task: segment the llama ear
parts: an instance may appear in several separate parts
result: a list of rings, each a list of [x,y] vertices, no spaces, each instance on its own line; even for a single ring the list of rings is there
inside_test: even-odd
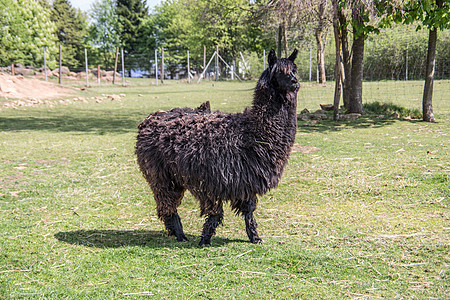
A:
[[[275,52],[272,48],[269,53],[268,58],[269,66],[270,68],[276,63],[277,59]]]
[[[289,57],[288,59],[292,61],[293,63],[295,59],[296,59],[298,51],[296,48]]]

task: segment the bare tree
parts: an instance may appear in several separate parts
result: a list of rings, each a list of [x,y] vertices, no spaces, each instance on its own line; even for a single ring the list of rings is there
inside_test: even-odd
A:
[[[315,29],[314,34],[317,44],[317,83],[326,83],[325,62],[324,54],[325,50],[325,45],[327,33],[328,22],[326,13],[328,13],[327,8],[327,0],[321,0],[319,1],[312,1],[314,2],[307,5],[314,5],[313,3],[317,3],[311,8],[315,11],[316,20],[317,22],[317,26]]]
[[[341,73],[341,77],[343,89],[343,103],[345,108],[348,109],[349,107],[351,75],[351,58],[348,41],[347,19],[344,12],[342,11],[342,7],[338,6],[336,8],[338,16],[338,21],[339,33],[342,51],[342,65],[343,69]]]
[[[333,14],[333,25],[335,41],[335,46],[336,50],[335,53],[336,58],[335,67],[335,91],[333,105],[333,112],[334,120],[337,121],[339,120],[339,106],[341,91],[341,40],[339,26],[338,4],[338,0],[332,0]]]

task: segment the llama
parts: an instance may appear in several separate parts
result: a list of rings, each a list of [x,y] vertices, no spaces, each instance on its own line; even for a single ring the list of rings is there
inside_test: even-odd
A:
[[[181,202],[185,191],[189,190],[200,203],[201,215],[206,217],[199,245],[209,245],[218,225],[222,224],[223,214],[223,202],[229,201],[232,209],[244,216],[247,235],[252,243],[261,243],[262,239],[257,234],[257,224],[253,214],[257,205],[257,195],[263,195],[270,189],[277,186],[290,153],[295,137],[297,124],[296,111],[299,84],[295,75],[297,68],[294,62],[297,55],[297,49],[288,58],[278,59],[272,49],[268,57],[269,66],[262,74],[256,86],[252,106],[245,109],[243,113],[234,113],[211,112],[208,101],[196,109],[184,108],[176,108],[169,111],[152,113],[139,125],[136,148],[137,161],[142,172],[153,192],[158,216],[164,223],[169,236],[174,235],[178,241],[187,241],[177,209]]]

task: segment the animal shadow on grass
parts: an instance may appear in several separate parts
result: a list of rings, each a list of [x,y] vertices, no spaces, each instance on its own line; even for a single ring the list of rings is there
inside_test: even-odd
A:
[[[94,111],[80,110],[74,110],[70,113],[65,114],[58,112],[49,112],[43,113],[30,111],[26,116],[25,114],[12,116],[0,116],[0,131],[40,131],[63,132],[76,132],[82,134],[93,134],[102,135],[108,133],[122,134],[123,133],[135,132],[137,124],[136,120],[140,120],[143,116],[137,111],[120,112],[108,110],[98,110]]]
[[[302,133],[321,132],[326,132],[341,131],[347,129],[356,129],[375,128],[379,128],[389,126],[395,123],[400,121],[405,122],[416,123],[423,122],[420,120],[410,120],[402,118],[394,118],[390,117],[382,118],[378,118],[372,115],[364,115],[356,120],[340,120],[336,122],[332,120],[306,121],[298,120],[297,131]]]
[[[199,237],[190,234],[186,234],[189,240],[188,242],[178,242],[172,237],[168,237],[165,231],[128,230],[76,230],[78,231],[60,232],[55,234],[55,238],[60,241],[76,245],[83,245],[88,247],[103,248],[116,248],[133,246],[137,246],[153,248],[198,248],[198,241]],[[212,247],[220,247],[226,244],[234,242],[249,242],[245,240],[235,239],[231,240],[227,238],[223,238],[215,236],[213,239]]]

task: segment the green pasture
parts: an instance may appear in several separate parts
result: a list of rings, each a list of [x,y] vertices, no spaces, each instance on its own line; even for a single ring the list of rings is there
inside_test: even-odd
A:
[[[224,225],[219,227],[210,247],[197,247],[203,223],[196,200],[188,192],[179,210],[189,242],[179,243],[165,233],[163,224],[158,220],[151,192],[137,167],[134,151],[137,124],[150,112],[182,106],[194,107],[209,99],[213,110],[237,112],[250,105],[255,82],[206,82],[191,84],[170,81],[157,87],[144,80],[131,80],[126,87],[98,84],[86,90],[75,89],[72,97],[87,97],[87,102],[45,104],[16,108],[2,108],[0,112],[0,298],[39,299],[135,299],[139,298],[172,299],[338,299],[348,298],[445,299],[450,294],[450,194],[449,187],[450,81],[436,81],[434,93],[434,107],[437,123],[432,124],[408,118],[394,118],[382,111],[367,114],[356,120],[299,121],[295,147],[279,186],[260,198],[256,216],[259,232],[265,243],[256,246],[248,242],[243,219],[225,206]],[[364,87],[364,103],[369,104],[375,101],[410,110],[421,109],[422,81],[405,82],[367,82]],[[317,110],[320,103],[332,103],[333,83],[323,86],[302,82],[297,109]],[[119,101],[91,99],[102,94],[127,94]],[[12,100],[0,99],[0,104]]]

